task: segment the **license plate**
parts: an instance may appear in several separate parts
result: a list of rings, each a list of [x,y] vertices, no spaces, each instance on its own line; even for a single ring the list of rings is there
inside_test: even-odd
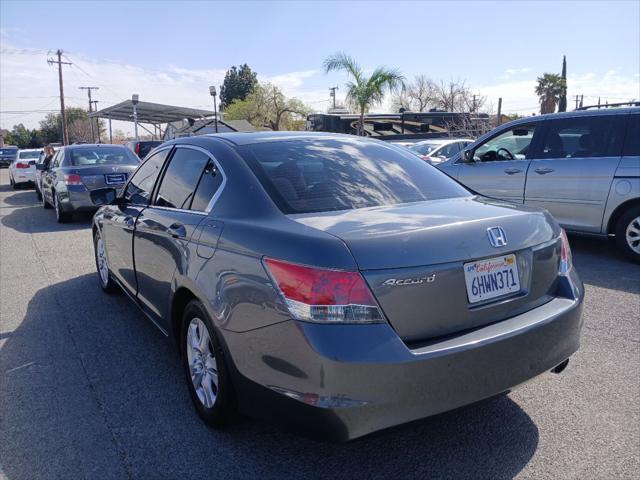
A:
[[[516,258],[514,254],[512,254],[475,262],[470,262],[463,265],[468,298],[471,304],[502,296],[520,291],[520,286]]]
[[[107,174],[106,177],[106,183],[110,185],[115,184],[120,184],[125,183],[126,179],[126,175],[122,173],[117,173],[119,174]]]

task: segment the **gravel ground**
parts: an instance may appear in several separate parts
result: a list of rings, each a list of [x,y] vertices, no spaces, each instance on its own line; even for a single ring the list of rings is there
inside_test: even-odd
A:
[[[176,352],[124,295],[105,296],[97,285],[88,215],[66,225],[56,224],[53,211],[41,209],[33,190],[11,190],[6,169],[0,172],[0,477],[10,479],[53,478],[378,478],[571,478],[582,479],[639,478],[640,472],[640,267],[623,260],[607,242],[571,237],[575,264],[587,287],[582,346],[562,375],[544,374],[509,395],[339,445],[315,442],[288,433],[273,425],[249,419],[226,431],[214,431],[202,425],[191,406]]]

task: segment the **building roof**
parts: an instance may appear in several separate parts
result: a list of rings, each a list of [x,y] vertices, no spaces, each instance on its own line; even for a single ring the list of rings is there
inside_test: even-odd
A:
[[[167,105],[141,101],[136,104],[136,111],[139,123],[161,124],[179,121],[189,118],[198,119],[204,117],[210,117],[214,115],[213,111]],[[115,120],[128,121],[133,121],[133,103],[130,99],[120,103],[89,114],[89,116]]]

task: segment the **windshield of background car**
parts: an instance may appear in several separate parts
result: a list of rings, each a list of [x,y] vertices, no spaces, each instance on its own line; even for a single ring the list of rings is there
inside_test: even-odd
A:
[[[5,156],[13,156],[15,157],[18,151],[17,149],[11,149],[3,148],[5,149],[0,149],[0,155]]]
[[[90,146],[71,149],[68,153],[70,160],[70,165],[75,166],[88,166],[111,165],[138,165],[141,161],[132,152],[124,147],[116,147],[104,146],[97,147]]]
[[[38,159],[40,155],[41,152],[36,150],[37,151],[20,151],[18,155],[20,159]]]
[[[427,200],[468,196],[469,192],[444,174],[409,152],[382,144],[342,138],[267,142],[249,145],[244,149],[245,159],[272,199],[285,214],[343,210],[416,202]]]
[[[410,146],[409,149],[416,153],[420,155],[426,156],[427,155],[441,145],[441,144],[430,143],[426,143],[424,144],[418,144]]]

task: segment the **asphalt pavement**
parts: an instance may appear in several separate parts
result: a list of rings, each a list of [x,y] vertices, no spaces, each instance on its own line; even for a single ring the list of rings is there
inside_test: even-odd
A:
[[[610,243],[571,236],[575,264],[586,285],[582,346],[563,374],[543,374],[510,394],[441,415],[381,432],[344,444],[321,443],[288,433],[276,425],[249,419],[223,431],[211,430],[200,421],[191,405],[176,351],[124,295],[105,295],[99,288],[94,265],[89,216],[80,217],[70,224],[57,224],[52,211],[41,208],[32,189],[11,190],[6,169],[0,172],[0,479],[134,478],[139,479],[178,478],[328,478],[332,479],[383,478],[508,478],[589,479],[640,478],[640,267],[621,258]]]

